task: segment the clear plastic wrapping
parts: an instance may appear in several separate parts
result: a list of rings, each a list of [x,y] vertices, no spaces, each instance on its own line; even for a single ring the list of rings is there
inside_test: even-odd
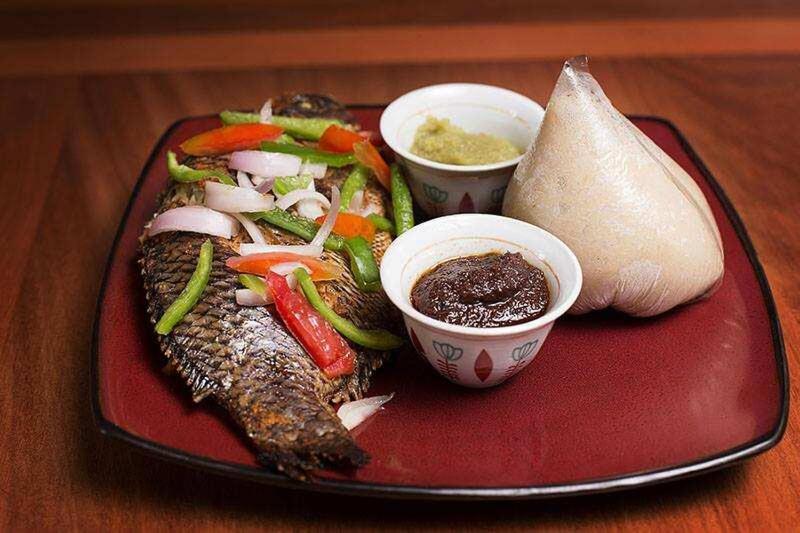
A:
[[[504,200],[503,214],[526,221],[550,231],[566,243],[578,257],[584,273],[583,289],[571,312],[579,314],[609,306],[638,317],[656,315],[681,304],[711,294],[721,281],[724,269],[722,244],[717,226],[705,197],[690,176],[613,106],[588,70],[586,56],[580,56],[567,61],[552,93],[538,137],[517,168]]]

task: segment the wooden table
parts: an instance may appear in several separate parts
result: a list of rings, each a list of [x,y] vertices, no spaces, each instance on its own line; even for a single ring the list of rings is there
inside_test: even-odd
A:
[[[787,434],[775,449],[744,464],[698,478],[635,491],[563,500],[479,503],[382,501],[294,492],[211,476],[151,459],[98,435],[89,410],[89,359],[93,313],[107,253],[134,182],[156,138],[177,118],[229,108],[254,107],[268,95],[299,88],[332,93],[346,102],[385,102],[417,86],[454,80],[477,81],[505,86],[545,103],[562,61],[506,58],[502,61],[250,69],[230,71],[139,73],[77,68],[17,72],[25,77],[0,77],[0,158],[5,169],[0,184],[0,213],[5,247],[0,259],[0,338],[3,364],[0,384],[0,529],[210,528],[343,529],[475,529],[500,526],[518,530],[528,527],[668,530],[762,527],[785,529],[800,524],[800,415],[792,409]],[[745,50],[739,57],[613,58],[594,60],[592,70],[616,105],[625,112],[666,116],[681,129],[725,189],[744,220],[766,270],[779,309],[792,375],[800,372],[800,269],[800,165],[797,160],[800,149],[800,56],[770,54],[758,58]],[[791,386],[792,403],[800,398],[796,379]]]

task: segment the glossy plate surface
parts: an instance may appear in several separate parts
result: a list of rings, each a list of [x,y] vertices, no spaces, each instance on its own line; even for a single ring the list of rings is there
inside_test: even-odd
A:
[[[166,183],[165,153],[193,134],[218,126],[215,116],[184,119],[171,127],[157,144],[140,177],[113,248],[99,301],[95,326],[93,407],[100,430],[160,457],[198,468],[275,484],[349,493],[434,498],[516,498],[595,492],[652,483],[714,469],[761,452],[776,444],[784,431],[788,406],[786,361],[775,308],[762,270],[739,219],[720,188],[675,128],[661,118],[637,117],[633,121],[696,179],[708,199],[723,237],[726,271],[722,287],[712,298],[653,319],[635,319],[607,312],[560,319],[537,358],[523,372],[502,386],[486,390],[470,390],[448,384],[411,351],[400,354],[378,376],[369,394],[397,393],[386,409],[355,430],[356,440],[373,458],[367,466],[348,475],[322,471],[314,484],[300,484],[258,468],[252,450],[223,412],[210,404],[193,405],[185,385],[159,371],[164,363],[146,317],[141,278],[136,264],[138,235],[155,208],[156,196]],[[357,105],[354,110],[365,129],[376,130],[382,107]]]

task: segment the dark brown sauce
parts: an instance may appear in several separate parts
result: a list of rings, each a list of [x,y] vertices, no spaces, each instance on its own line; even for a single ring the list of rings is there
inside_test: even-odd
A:
[[[534,320],[544,314],[548,308],[550,297],[547,281],[543,272],[529,263],[518,253],[504,253],[462,257],[443,262],[421,276],[411,291],[411,302],[414,308],[429,317],[454,325],[487,328],[509,326]]]

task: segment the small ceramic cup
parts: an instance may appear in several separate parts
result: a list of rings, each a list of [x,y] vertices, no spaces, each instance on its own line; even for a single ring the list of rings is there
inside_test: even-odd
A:
[[[529,364],[541,348],[555,321],[571,307],[581,290],[582,274],[577,258],[563,242],[542,229],[519,220],[486,214],[463,214],[437,218],[416,226],[395,239],[383,257],[380,271],[383,287],[389,298],[402,312],[408,333],[417,352],[424,357],[439,374],[456,384],[478,388],[494,386],[510,378]],[[429,317],[414,309],[410,300],[411,291],[420,277],[432,268],[448,259],[491,253],[518,252],[529,262],[543,271],[548,282],[551,298],[545,315],[527,323],[497,328],[480,328],[452,325]]]
[[[499,212],[506,186],[522,156],[501,162],[482,165],[458,165],[439,163],[425,159],[410,152],[417,128],[430,116],[447,119],[469,132],[487,133],[509,140],[524,153],[535,138],[545,112],[540,105],[525,96],[503,88],[480,84],[452,83],[424,87],[405,94],[394,101],[384,110],[380,122],[381,136],[407,171],[410,187],[415,200],[429,216],[474,212]]]

